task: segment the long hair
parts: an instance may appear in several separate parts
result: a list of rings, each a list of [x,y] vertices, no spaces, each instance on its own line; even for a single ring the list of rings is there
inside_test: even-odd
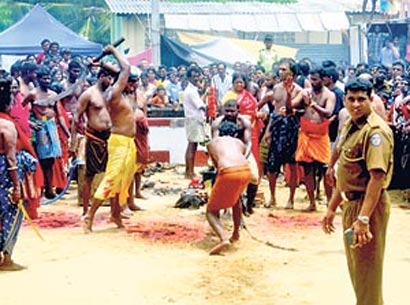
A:
[[[11,93],[10,89],[12,81],[12,79],[10,78],[3,78],[5,79],[0,79],[0,112],[6,112],[11,103],[12,99],[11,98]]]

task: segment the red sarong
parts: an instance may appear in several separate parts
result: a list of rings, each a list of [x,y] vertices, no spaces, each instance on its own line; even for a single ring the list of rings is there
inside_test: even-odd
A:
[[[236,166],[227,168],[218,169],[218,174],[217,174],[215,183],[212,188],[211,194],[207,206],[207,210],[211,210],[213,211],[233,207],[237,203],[239,198],[241,194],[245,189],[249,183],[251,179],[251,172],[249,167],[246,163],[245,165]]]
[[[148,121],[146,117],[144,117],[136,121],[136,130],[137,130],[135,138],[135,143],[137,151],[136,160],[137,163],[146,164],[150,163],[149,162],[149,153],[148,134],[149,132]]]
[[[260,161],[259,140],[260,135],[262,128],[263,130],[264,125],[263,121],[257,117],[257,109],[258,105],[256,100],[249,91],[243,90],[238,96],[237,100],[239,107],[239,113],[248,117],[251,122],[252,128],[251,133],[252,153],[254,156],[257,163],[259,172],[259,176],[261,176],[262,170],[262,166]]]
[[[52,186],[57,188],[64,189],[68,182],[67,172],[66,172],[68,164],[69,154],[69,143],[68,145],[69,138],[67,134],[63,130],[59,118],[60,115],[63,119],[67,128],[70,128],[70,120],[68,115],[66,111],[59,101],[56,103],[57,111],[57,115],[56,120],[57,130],[59,137],[62,155],[61,157],[55,158],[52,169]]]
[[[34,219],[38,217],[37,210],[40,206],[41,191],[44,185],[44,178],[42,170],[40,165],[38,161],[36,168],[36,171],[32,177],[27,176],[23,182],[23,187],[26,203],[26,209],[30,217]],[[25,150],[37,159],[38,159],[37,155],[29,139],[23,131],[18,123],[15,122],[8,114],[4,113],[0,113],[0,118],[7,120],[14,123],[18,135],[17,139],[16,148],[17,151],[21,150]]]
[[[313,122],[306,119],[302,117],[300,123],[300,129],[298,141],[298,146],[296,152],[295,158],[297,162],[303,162],[310,163],[316,161],[327,165],[330,161],[331,151],[329,133],[329,127],[330,121],[326,120],[320,123]]]

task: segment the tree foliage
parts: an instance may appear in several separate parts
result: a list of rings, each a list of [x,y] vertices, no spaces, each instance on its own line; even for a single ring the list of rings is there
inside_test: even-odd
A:
[[[104,0],[65,0],[49,1],[27,0],[14,1],[2,0],[0,3],[0,33],[18,21],[31,9],[38,3],[42,5],[51,15],[73,31],[81,35],[90,40],[106,44],[110,41],[110,13]]]

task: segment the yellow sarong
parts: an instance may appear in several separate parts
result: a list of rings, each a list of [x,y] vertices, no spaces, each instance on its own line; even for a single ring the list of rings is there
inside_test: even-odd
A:
[[[235,92],[231,90],[231,91],[226,92],[226,93],[222,99],[221,101],[221,105],[223,106],[230,100],[237,100],[238,98],[238,94]]]
[[[116,134],[111,134],[108,140],[108,159],[105,173],[103,178],[94,195],[95,199],[102,200],[113,197],[117,194],[119,194],[119,202],[122,207],[127,203],[128,194],[128,190],[133,180],[134,174],[136,170],[136,166],[135,162],[136,158],[136,150],[134,138]]]

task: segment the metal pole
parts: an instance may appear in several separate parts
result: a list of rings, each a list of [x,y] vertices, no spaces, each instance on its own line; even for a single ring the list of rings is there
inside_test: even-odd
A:
[[[159,0],[151,0],[151,42],[153,50],[153,64],[156,66],[160,65],[161,61],[160,52],[160,19],[159,4]]]

